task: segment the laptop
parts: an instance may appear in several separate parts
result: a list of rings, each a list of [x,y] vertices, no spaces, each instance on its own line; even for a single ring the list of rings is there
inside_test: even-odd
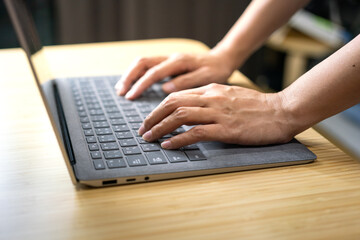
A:
[[[130,101],[115,94],[114,86],[121,76],[106,76],[63,78],[52,78],[47,67],[42,48],[33,20],[24,0],[4,0],[21,45],[26,53],[38,87],[73,183],[78,185],[82,184],[97,187],[153,181],[203,175],[309,163],[315,160],[316,156],[302,144],[295,139],[285,144],[261,146],[245,146],[225,144],[220,142],[202,142],[190,145],[177,150],[165,150],[160,147],[161,141],[188,130],[192,126],[183,126],[164,136],[156,142],[149,143],[145,141],[138,135],[137,131],[143,120],[166,96],[161,89],[162,82],[155,84],[150,88],[137,100]]]

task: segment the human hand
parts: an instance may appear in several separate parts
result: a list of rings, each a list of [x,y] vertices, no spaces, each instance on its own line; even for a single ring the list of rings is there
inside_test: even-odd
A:
[[[257,91],[239,87],[216,84],[211,84],[199,88],[182,91],[170,94],[144,121],[139,130],[139,134],[147,141],[153,141],[173,131],[182,125],[198,125],[183,133],[175,136],[163,142],[161,146],[166,149],[174,149],[201,141],[219,141],[227,143],[246,145],[259,145],[277,143],[282,143],[290,141],[294,135],[289,119],[290,117],[287,112],[283,107],[283,100],[281,93],[271,94],[261,93]]]
[[[210,83],[225,83],[228,78],[231,75],[235,68],[228,58],[223,54],[216,53],[211,51],[205,54],[175,54],[170,56],[141,58],[135,61],[115,86],[118,95],[125,95],[126,98],[131,100],[138,97],[150,86],[168,76],[176,76],[168,82],[163,85],[164,92],[169,93],[185,89],[206,85]],[[131,86],[135,81],[135,85]]]

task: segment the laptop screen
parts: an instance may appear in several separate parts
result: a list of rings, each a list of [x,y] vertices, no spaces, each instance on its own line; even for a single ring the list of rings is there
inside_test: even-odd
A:
[[[56,101],[53,92],[48,90],[53,90],[54,86],[52,81],[47,81],[53,79],[50,73],[48,65],[46,61],[43,49],[32,17],[25,0],[4,0],[6,6],[21,46],[25,51],[29,61],[30,66],[34,75],[35,79],[46,109],[58,142],[61,151],[70,174],[70,176],[74,184],[77,182],[63,141],[63,137],[58,114],[56,110]]]
[[[21,46],[25,51],[29,59],[30,64],[34,75],[39,84],[41,84],[52,78],[47,64],[42,46],[36,29],[35,24],[26,4],[26,0],[5,0],[5,2],[17,35],[20,42]]]

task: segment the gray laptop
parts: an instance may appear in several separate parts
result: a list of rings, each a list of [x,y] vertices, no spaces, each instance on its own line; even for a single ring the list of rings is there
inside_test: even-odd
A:
[[[24,0],[4,0],[22,47],[26,52],[39,89],[61,149],[72,180],[74,184],[84,184],[96,187],[143,182],[246,170],[301,164],[312,162],[316,159],[315,155],[295,139],[286,144],[261,146],[244,146],[224,144],[219,142],[203,142],[187,146],[177,150],[165,150],[161,148],[159,142],[165,139],[188,130],[188,126],[181,127],[170,134],[164,136],[157,142],[149,143],[144,140],[136,133],[142,121],[165,96],[161,89],[161,82],[152,86],[138,100],[130,101],[116,95],[113,86],[121,76],[111,76],[83,77],[56,79],[51,78],[42,52],[43,50],[32,18]]]

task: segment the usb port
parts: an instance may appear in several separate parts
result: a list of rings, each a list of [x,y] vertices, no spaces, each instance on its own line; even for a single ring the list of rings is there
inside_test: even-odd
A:
[[[117,184],[117,180],[115,179],[113,180],[106,180],[102,182],[104,186],[107,185]]]

